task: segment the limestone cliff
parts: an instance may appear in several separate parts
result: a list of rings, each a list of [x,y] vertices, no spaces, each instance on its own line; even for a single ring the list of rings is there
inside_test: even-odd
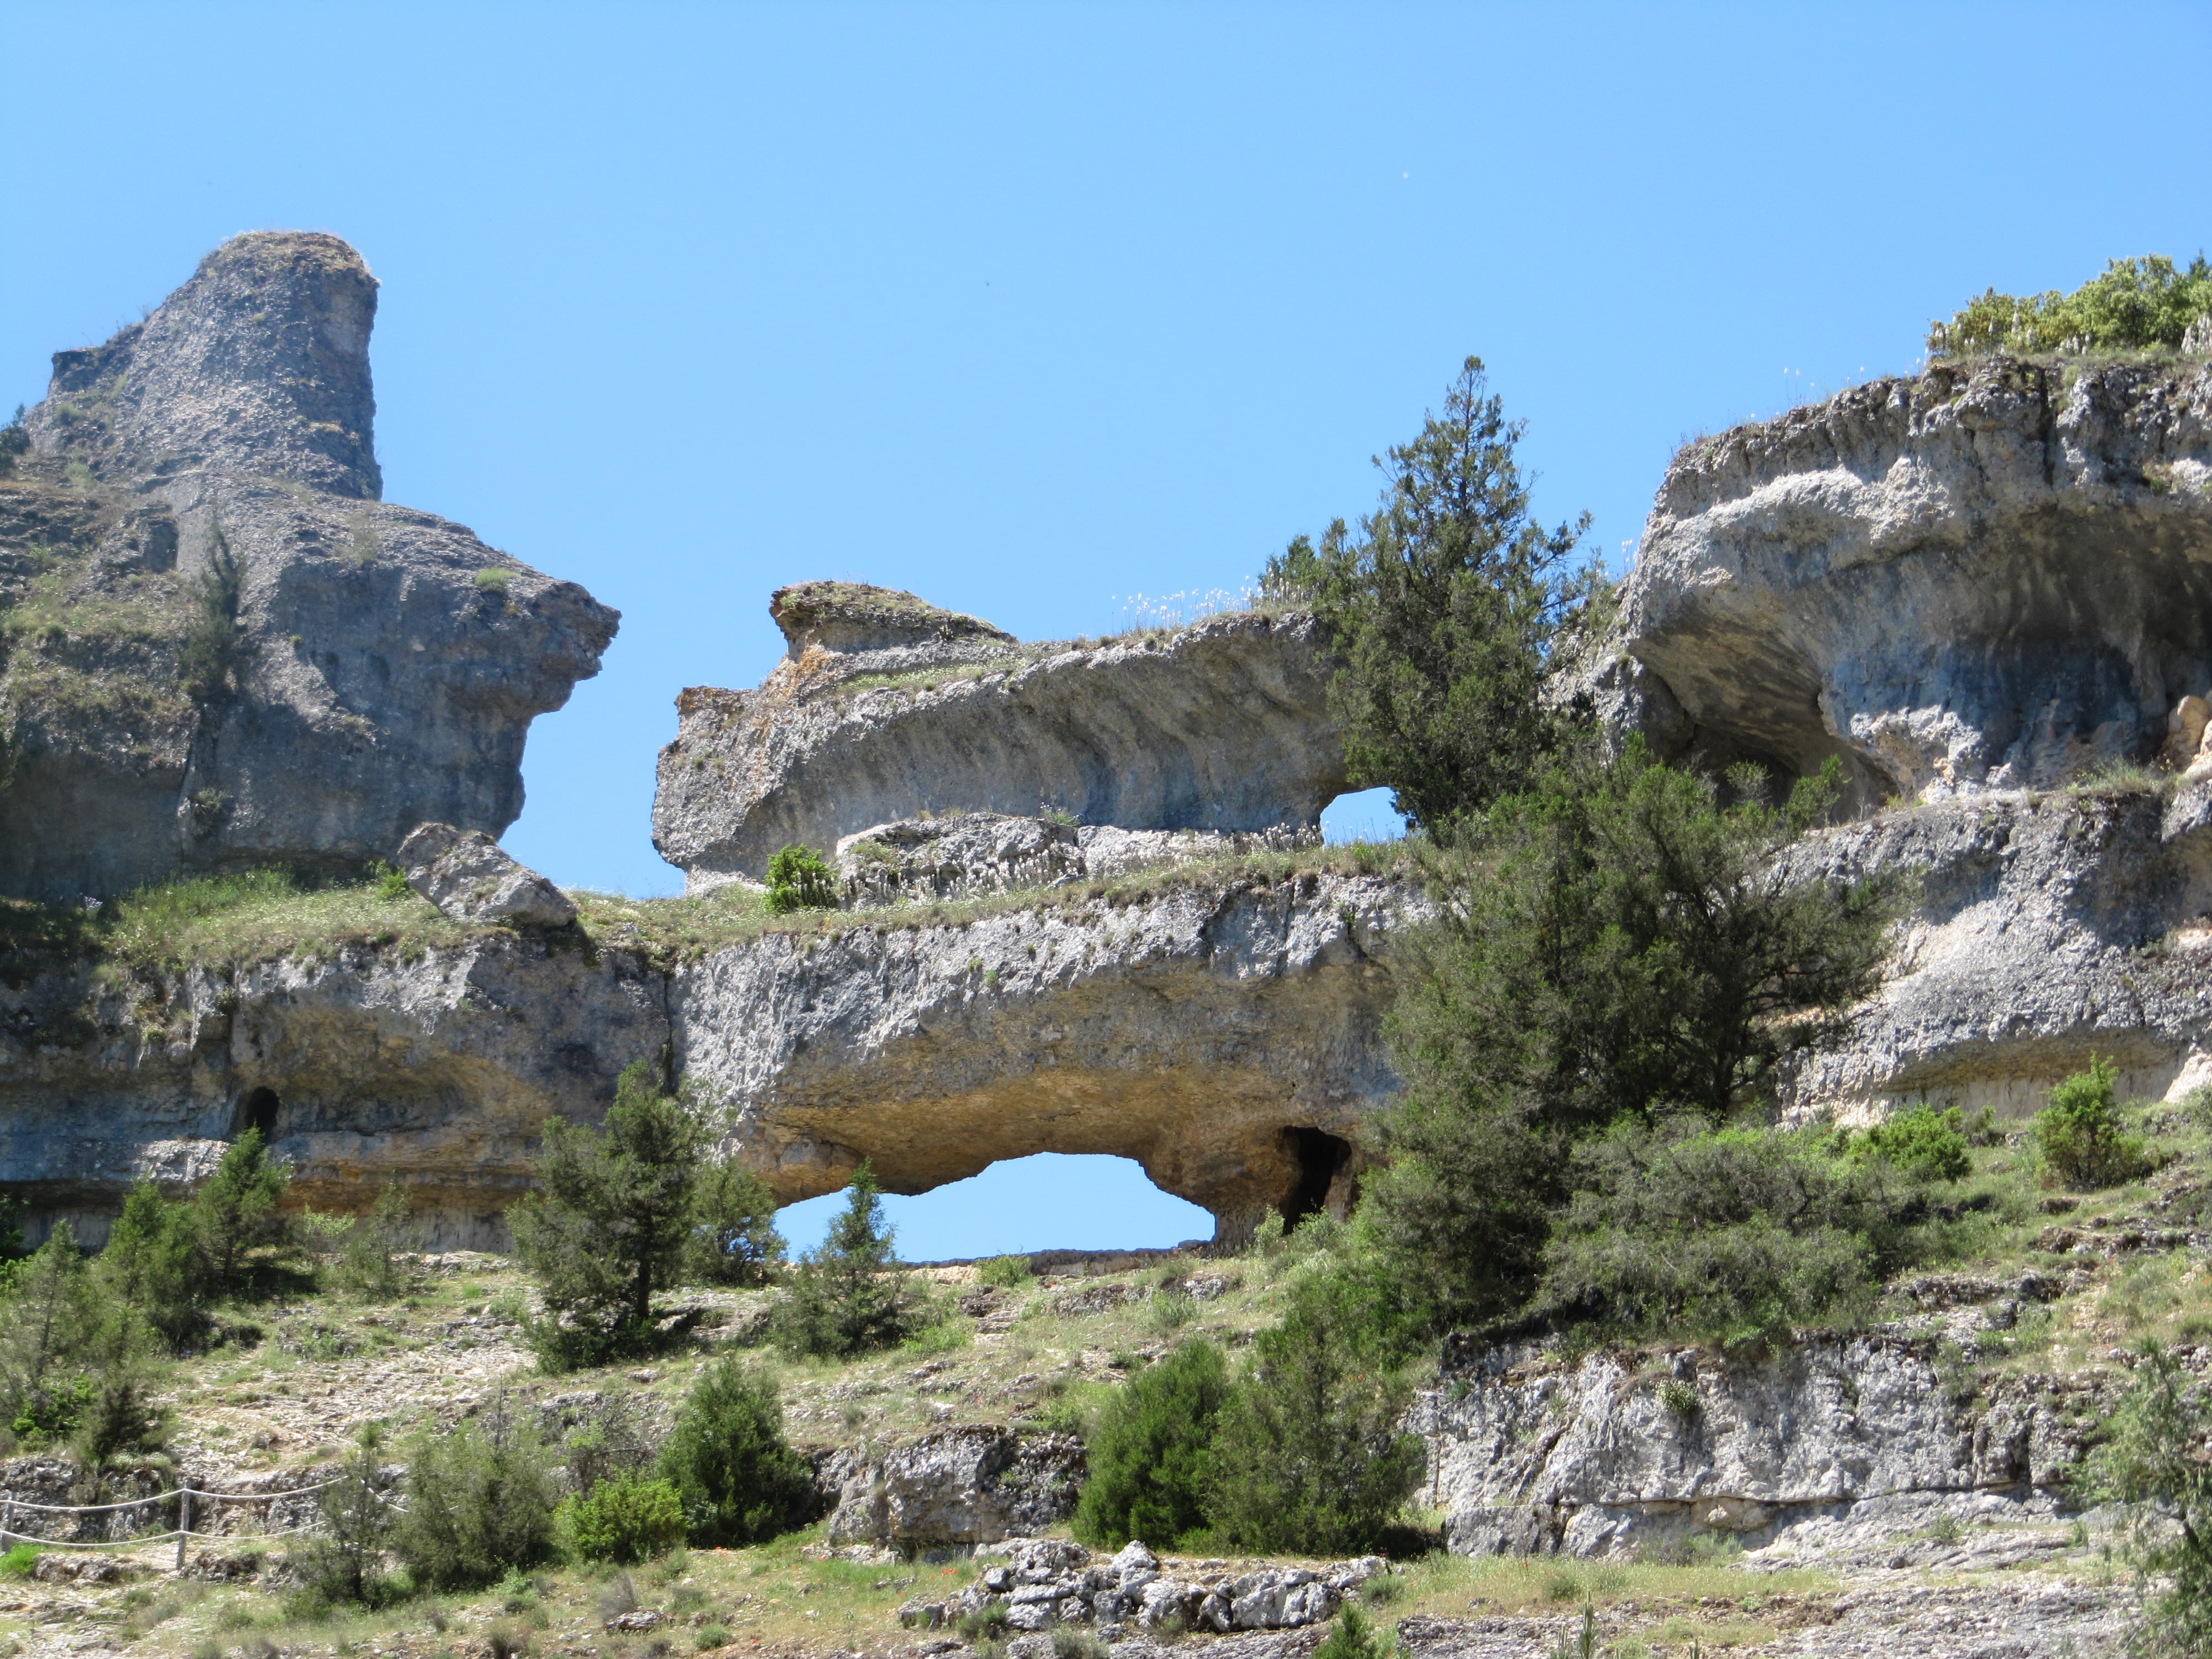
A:
[[[99,348],[58,354],[52,392],[26,420],[34,448],[0,483],[0,894],[64,901],[110,894],[171,874],[275,862],[316,871],[356,870],[427,819],[498,834],[521,811],[520,756],[529,722],[594,672],[618,618],[576,586],[544,577],[436,516],[380,502],[368,349],[377,286],[356,252],[329,235],[268,232],[234,238],[149,317]]]
[[[1620,646],[1659,683],[1629,675],[1616,690],[1623,712],[1650,726],[1662,752],[1690,751],[1717,763],[1747,756],[1798,774],[1841,756],[1860,804],[2062,784],[2101,762],[2150,758],[2181,699],[2212,687],[2212,361],[2186,357],[2167,363],[2029,363],[2000,357],[1869,383],[1821,404],[1686,446],[1662,483],[1625,594]]]
[[[1317,628],[1310,617],[1249,611],[1214,616],[1188,629],[1090,645],[1018,647],[999,631],[884,589],[848,589],[874,596],[866,624],[825,630],[781,592],[775,611],[791,653],[755,691],[692,688],[679,698],[679,734],[661,753],[653,819],[655,844],[698,892],[741,875],[758,878],[773,852],[793,842],[823,849],[866,828],[934,812],[1066,813],[1085,823],[1134,829],[1245,831],[1310,823],[1346,785],[1340,738],[1326,704],[1327,666]]]
[[[187,1183],[210,1169],[229,1138],[258,1125],[295,1169],[295,1200],[338,1211],[363,1207],[388,1176],[407,1181],[441,1245],[500,1243],[502,1209],[526,1188],[538,1126],[548,1113],[596,1122],[623,1066],[641,1059],[672,1067],[726,1112],[732,1139],[786,1202],[835,1188],[866,1156],[889,1189],[916,1192],[1038,1150],[1116,1153],[1139,1159],[1158,1184],[1212,1210],[1232,1237],[1272,1207],[1295,1214],[1346,1200],[1363,1115],[1394,1086],[1379,1041],[1390,934],[1419,910],[1418,895],[1386,876],[1286,867],[1194,874],[1124,895],[1071,893],[1056,905],[957,917],[821,917],[696,949],[638,924],[636,906],[586,901],[581,927],[554,934],[445,921],[410,894],[337,938],[182,968],[96,969],[70,948],[0,970],[0,1184],[96,1240],[134,1178]]]

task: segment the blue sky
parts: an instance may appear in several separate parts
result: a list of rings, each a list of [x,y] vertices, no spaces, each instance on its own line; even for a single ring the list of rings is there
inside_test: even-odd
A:
[[[653,762],[683,685],[755,684],[781,650],[765,598],[781,582],[834,575],[904,586],[1033,638],[1113,629],[1130,595],[1238,588],[1289,536],[1372,503],[1371,455],[1413,431],[1466,353],[1480,353],[1526,434],[1543,514],[1595,514],[1595,541],[1619,561],[1680,441],[1916,361],[1927,322],[1983,289],[2073,286],[2118,253],[2193,254],[2212,237],[2203,119],[2212,7],[903,5],[44,5],[10,0],[0,64],[10,171],[0,280],[0,401],[36,400],[53,349],[100,340],[173,288],[222,237],[249,228],[322,228],[355,241],[384,283],[374,355],[387,498],[441,513],[624,612],[602,674],[532,732],[514,851],[562,882],[653,894],[679,885],[647,838]],[[1084,1211],[1136,1244],[1190,1236],[1191,1214],[1081,1176]],[[913,1254],[955,1254],[926,1222],[907,1208]]]

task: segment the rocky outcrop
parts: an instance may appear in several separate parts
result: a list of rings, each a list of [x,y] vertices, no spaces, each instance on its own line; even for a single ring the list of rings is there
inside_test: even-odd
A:
[[[1064,1522],[1073,1514],[1085,1469],[1084,1446],[1073,1436],[1049,1435],[1024,1437],[1004,1427],[974,1425],[939,1430],[897,1446],[848,1448],[817,1472],[818,1483],[833,1494],[828,1531],[832,1544],[872,1543],[906,1550],[954,1545],[973,1545],[1041,1532]]]
[[[210,965],[171,974],[129,976],[65,968],[0,990],[0,1181],[46,1219],[69,1214],[86,1243],[98,1244],[133,1180],[149,1177],[178,1192],[210,1171],[229,1139],[258,1126],[293,1168],[292,1201],[327,1212],[364,1209],[386,1179],[404,1182],[433,1248],[479,1247],[504,1241],[503,1210],[526,1190],[540,1126],[549,1113],[592,1123],[603,1116],[623,1066],[661,1058],[667,1032],[665,976],[618,948],[586,951],[562,939],[454,927],[429,950],[362,945],[307,951],[235,969]]]
[[[1311,823],[1346,785],[1340,736],[1326,703],[1327,663],[1311,618],[1250,611],[1216,616],[1183,630],[1087,646],[1013,647],[983,623],[961,633],[930,606],[830,631],[778,597],[791,653],[757,691],[690,689],[678,699],[679,735],[661,753],[653,822],[655,844],[698,892],[740,876],[759,878],[773,852],[794,842],[824,849],[870,827],[936,813],[1065,814],[1083,823],[1141,830],[1232,831]]]
[[[544,1117],[597,1121],[623,1067],[639,1060],[669,1065],[729,1115],[732,1138],[785,1202],[836,1188],[865,1156],[889,1190],[916,1192],[1036,1151],[1097,1152],[1136,1158],[1162,1186],[1212,1210],[1231,1237],[1273,1208],[1295,1215],[1347,1198],[1362,1116],[1394,1086],[1377,1035],[1389,999],[1389,943],[1420,902],[1389,878],[1307,873],[1176,884],[1118,906],[1100,898],[952,923],[805,925],[675,961],[624,924],[550,933],[410,915],[350,944],[306,946],[246,965],[210,963],[179,971],[100,972],[77,957],[0,982],[0,1183],[97,1243],[132,1180],[148,1176],[179,1188],[209,1172],[230,1138],[256,1125],[295,1168],[294,1200],[328,1212],[364,1208],[387,1176],[404,1181],[440,1248],[501,1243],[503,1209],[526,1189]]]
[[[1256,832],[1146,831],[1000,814],[974,812],[872,826],[837,842],[835,859],[848,903],[859,907],[1065,887],[1080,880],[1267,850],[1284,851],[1320,844],[1319,830],[1284,826]]]
[[[1323,1623],[1387,1567],[1377,1556],[1313,1567],[1272,1565],[1237,1572],[1220,1562],[1161,1561],[1141,1540],[1133,1540],[1110,1559],[1101,1559],[1079,1545],[1059,1540],[1037,1539],[1008,1541],[1002,1551],[976,1552],[981,1568],[972,1583],[942,1601],[917,1597],[897,1610],[902,1625],[934,1630],[995,1609],[1013,1632],[1040,1632],[1070,1625],[1134,1626],[1170,1638],[1189,1630],[1218,1633],[1300,1628]]]
[[[1111,1153],[1136,1158],[1156,1184],[1214,1212],[1222,1237],[1237,1237],[1273,1208],[1294,1216],[1348,1199],[1362,1119],[1395,1087],[1379,1036],[1393,988],[1387,965],[1390,937],[1420,910],[1419,896],[1389,878],[1307,873],[1190,884],[1117,907],[1104,901],[988,915],[967,923],[883,922],[817,933],[776,933],[678,970],[670,989],[675,1049],[686,1078],[732,1109],[734,1136],[784,1203],[837,1188],[864,1156],[888,1191],[921,1192],[1035,1152]]]
[[[110,894],[172,874],[278,862],[320,874],[356,871],[426,819],[498,835],[521,811],[520,754],[530,720],[563,704],[574,682],[592,674],[618,619],[574,585],[546,579],[438,517],[378,501],[367,347],[376,286],[356,252],[334,237],[284,233],[234,238],[148,319],[99,349],[58,355],[52,392],[27,418],[35,451],[0,482],[0,605],[9,611],[0,696],[0,893],[58,901]]]
[[[1962,1506],[2002,1531],[2025,1533],[2026,1559],[2064,1548],[2063,1531],[2049,1527],[2098,1402],[2049,1378],[2002,1378],[1963,1397],[1947,1385],[1932,1339],[1894,1336],[1813,1337],[1767,1360],[1731,1364],[1697,1350],[1633,1357],[1602,1351],[1572,1366],[1498,1350],[1448,1359],[1443,1384],[1415,1419],[1432,1446],[1431,1501],[1446,1511],[1446,1538],[1455,1552],[1668,1558],[1705,1536],[1794,1559],[1861,1547],[1893,1556],[1905,1536]],[[1974,1322],[1984,1328],[2011,1323],[2033,1286]]]
[[[1996,358],[1869,383],[1820,404],[1688,445],[1662,481],[1625,593],[1620,647],[1660,678],[1667,696],[1638,697],[1631,715],[1653,721],[1662,753],[1686,750],[1717,764],[1745,757],[1802,774],[1839,755],[1861,805],[2058,784],[2104,761],[2151,758],[2181,697],[2212,687],[2212,363],[2050,365]]]
[[[483,831],[462,831],[447,823],[419,825],[401,844],[396,856],[409,886],[452,920],[487,921],[544,928],[563,927],[577,919],[575,905],[547,879],[517,862]]]
[[[2127,1093],[2175,1099],[2212,1079],[2212,777],[2169,788],[1988,796],[1893,812],[1808,837],[1790,856],[1805,878],[1850,880],[1883,871],[1905,878],[1914,898],[1893,965],[1844,1046],[1799,1062],[1784,1083],[1783,1103],[1795,1115],[1830,1113],[1844,1121],[1878,1119],[1893,1107],[1921,1099],[2016,1120],[2040,1108],[2052,1083],[2086,1066],[2093,1051],[2116,1060]]]

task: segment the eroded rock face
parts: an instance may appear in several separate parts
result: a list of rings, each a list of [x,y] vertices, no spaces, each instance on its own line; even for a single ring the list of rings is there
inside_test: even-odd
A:
[[[1900,1536],[1964,1503],[2032,1530],[2056,1513],[2056,1492],[2081,1454],[2079,1401],[2051,1379],[2013,1378],[1967,1402],[1954,1400],[1936,1370],[1935,1342],[1881,1336],[1808,1339],[1764,1363],[1729,1365],[1698,1350],[1645,1358],[1633,1371],[1613,1352],[1595,1353],[1572,1368],[1496,1350],[1447,1363],[1447,1386],[1426,1399],[1416,1422],[1440,1459],[1431,1473],[1455,1553],[1634,1556],[1714,1534],[1795,1559],[1863,1546],[1892,1554]],[[2063,1535],[2042,1540],[2045,1550],[2063,1547]]]
[[[1688,750],[1717,763],[1747,757],[1800,774],[1840,755],[1861,805],[2057,784],[2103,761],[2150,758],[2179,699],[2212,687],[2212,363],[2049,368],[2001,358],[1859,386],[1820,405],[1688,446],[1662,482],[1624,597],[1621,646],[1662,680],[1668,694],[1628,712],[1675,731],[1653,734],[1663,753]]]
[[[855,927],[828,936],[774,934],[678,970],[671,986],[673,1036],[685,1076],[732,1109],[737,1140],[784,1204],[838,1188],[865,1155],[886,1190],[918,1193],[1034,1152],[1110,1153],[1136,1158],[1156,1184],[1212,1210],[1221,1237],[1240,1237],[1273,1207],[1290,1216],[1346,1203],[1357,1168],[1359,1123],[1396,1087],[1379,1036],[1394,988],[1386,963],[1391,935],[1422,910],[1419,895],[1385,878],[1308,874],[1273,884],[1196,885],[1120,909],[1102,902],[992,916],[963,925]]]
[[[484,545],[462,526],[378,501],[367,351],[375,286],[356,253],[334,238],[284,234],[236,238],[149,319],[98,349],[58,355],[53,391],[28,419],[36,452],[0,483],[0,595],[29,626],[0,665],[0,732],[13,764],[0,793],[0,893],[59,901],[106,895],[175,873],[277,862],[318,872],[356,872],[426,819],[499,835],[521,811],[520,755],[530,720],[563,704],[574,682],[594,673],[618,618],[575,585],[552,580]],[[227,556],[235,571],[235,633],[219,673],[195,676],[185,645]],[[72,481],[65,469],[81,461],[97,482]]]
[[[848,902],[858,907],[1060,887],[1087,878],[1111,876],[1156,866],[1171,866],[1262,850],[1285,850],[1319,844],[1318,829],[1284,827],[1254,832],[1149,831],[1000,814],[975,812],[872,826],[838,841],[835,858]]]
[[[1809,836],[1790,854],[1807,877],[1850,880],[1880,870],[1904,873],[1918,890],[1893,964],[1844,1047],[1800,1063],[1784,1084],[1784,1107],[1797,1116],[1828,1112],[1846,1121],[1874,1120],[1918,1099],[2018,1120],[2041,1108],[2052,1083],[2086,1066],[2093,1051],[2114,1059],[2128,1094],[2177,1098],[2212,1077],[2212,776],[2166,795],[2150,792],[1990,796],[1896,812]]]
[[[1024,1437],[1004,1427],[974,1425],[940,1430],[894,1446],[842,1451],[817,1474],[817,1480],[835,1495],[829,1528],[830,1541],[926,1547],[984,1543],[1040,1532],[1066,1521],[1073,1512],[1086,1468],[1083,1444],[1073,1436],[1045,1435]]]
[[[1123,908],[1097,902],[930,927],[857,926],[830,935],[774,933],[672,967],[655,967],[622,940],[466,923],[427,950],[362,946],[174,975],[98,977],[80,963],[0,986],[0,1187],[27,1199],[42,1218],[67,1213],[95,1244],[134,1180],[144,1176],[181,1192],[210,1172],[229,1139],[257,1125],[295,1168],[294,1201],[341,1212],[366,1208],[387,1176],[407,1182],[439,1248],[501,1246],[504,1208],[526,1191],[544,1117],[598,1122],[626,1065],[665,1060],[732,1114],[735,1145],[767,1176],[781,1203],[836,1188],[866,1156],[890,1190],[917,1192],[1033,1151],[1097,1152],[1136,1158],[1161,1185],[1214,1211],[1223,1236],[1237,1237],[1272,1207],[1294,1215],[1348,1199],[1361,1118],[1395,1086],[1379,1039],[1390,936],[1419,909],[1419,896],[1382,878],[1316,877],[1176,889]]]
[[[373,438],[374,401],[367,351],[380,286],[358,253],[341,239],[319,233],[264,232],[238,235],[208,255],[189,281],[142,323],[125,327],[103,345],[56,353],[51,395],[26,420],[38,448],[84,462],[98,476],[118,483],[197,469],[291,479],[330,494],[374,500],[382,494]]]
[[[653,819],[655,844],[698,892],[738,876],[759,878],[773,852],[793,842],[825,849],[866,828],[933,813],[977,811],[1022,817],[1062,811],[1083,823],[1143,830],[1231,831],[1309,824],[1346,787],[1340,732],[1326,705],[1327,662],[1312,619],[1245,612],[1218,616],[1173,634],[1084,648],[1012,647],[995,630],[931,635],[927,618],[895,635],[883,630],[834,635],[869,647],[831,651],[817,623],[799,627],[787,605],[779,611],[793,652],[757,691],[690,689],[678,699],[679,736],[662,751]],[[896,686],[866,684],[885,674],[906,677]]]
[[[95,981],[82,969],[0,987],[0,1185],[31,1201],[44,1220],[69,1214],[86,1243],[98,1245],[133,1181],[147,1176],[180,1194],[211,1171],[228,1140],[257,1126],[293,1169],[292,1202],[338,1213],[365,1209],[386,1178],[407,1183],[432,1248],[483,1248],[504,1243],[504,1208],[526,1191],[541,1122],[550,1114],[593,1124],[603,1117],[623,1066],[661,1056],[667,1031],[665,978],[618,947],[592,952],[489,929],[408,960],[396,951],[363,948],[260,963],[233,973],[201,969],[155,981]]]

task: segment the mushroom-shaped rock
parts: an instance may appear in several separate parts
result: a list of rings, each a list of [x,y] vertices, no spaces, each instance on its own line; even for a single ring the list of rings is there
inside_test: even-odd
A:
[[[576,920],[574,904],[548,879],[519,863],[482,831],[463,831],[446,823],[432,823],[418,826],[398,848],[398,861],[411,888],[452,919],[549,928],[562,927]]]

